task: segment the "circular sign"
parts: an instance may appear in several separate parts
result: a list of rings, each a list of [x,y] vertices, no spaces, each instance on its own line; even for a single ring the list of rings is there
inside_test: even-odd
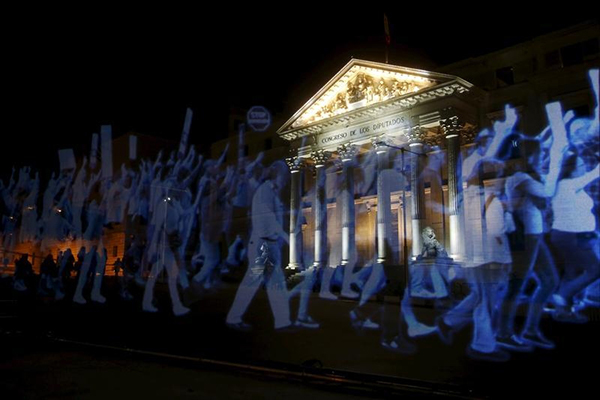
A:
[[[271,123],[271,116],[269,112],[265,107],[259,106],[254,106],[248,110],[247,115],[247,123],[253,130],[258,132],[262,132],[268,129]]]

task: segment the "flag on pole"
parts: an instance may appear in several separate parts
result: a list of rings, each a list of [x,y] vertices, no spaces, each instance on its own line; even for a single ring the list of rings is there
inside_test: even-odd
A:
[[[386,14],[384,14],[384,28],[386,45],[390,46],[391,39],[388,21]]]

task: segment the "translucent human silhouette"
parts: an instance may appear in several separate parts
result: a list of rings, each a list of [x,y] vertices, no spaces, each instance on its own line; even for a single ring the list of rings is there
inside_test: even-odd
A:
[[[548,172],[544,173],[543,149],[539,140],[523,139],[520,144],[527,153],[527,161],[530,171],[519,171],[507,178],[505,185],[509,204],[515,218],[523,225],[524,241],[524,251],[513,251],[513,265],[502,306],[498,334],[500,340],[513,338],[515,342],[519,342],[546,349],[554,347],[554,343],[547,339],[539,330],[543,306],[554,291],[558,283],[558,278],[552,257],[543,238],[544,228],[542,211],[546,205],[546,201],[552,198],[556,192],[558,176],[564,153],[568,146],[567,134],[564,123],[562,109],[559,103],[549,103],[546,108],[553,139],[549,154],[549,165]],[[526,279],[533,274],[537,279],[538,285],[529,303],[526,322],[520,337],[515,331],[514,322],[517,305],[517,299],[525,287]]]
[[[228,210],[229,206],[229,199],[231,199],[235,189],[234,184],[234,172],[232,168],[228,168],[225,176],[220,183],[220,169],[221,160],[215,162],[210,160],[205,165],[206,169],[200,189],[202,198],[200,201],[200,222],[201,226],[200,239],[200,249],[201,253],[204,257],[204,262],[199,272],[193,277],[193,281],[198,284],[202,284],[205,289],[211,288],[211,276],[215,270],[220,264],[221,260],[219,244],[220,239],[230,223]]]
[[[473,335],[467,352],[470,357],[492,361],[506,361],[509,357],[508,353],[496,347],[495,333],[492,327],[493,311],[495,306],[497,289],[503,279],[498,265],[511,263],[506,254],[487,251],[486,244],[496,240],[507,242],[503,232],[480,230],[487,218],[491,221],[498,219],[497,213],[503,216],[502,207],[485,208],[495,200],[495,192],[487,197],[483,187],[483,175],[491,171],[497,174],[503,168],[494,159],[503,141],[512,133],[517,121],[516,110],[506,105],[505,110],[505,120],[494,122],[493,133],[486,129],[480,132],[479,139],[480,146],[462,162],[462,176],[467,185],[464,201],[465,209],[469,211],[465,217],[466,237],[472,246],[467,252],[467,259],[462,263],[463,273],[469,285],[470,292],[459,304],[437,319],[438,334],[446,343],[451,340],[452,332],[471,322],[473,323]]]
[[[598,217],[594,213],[595,201],[586,188],[598,190],[600,173],[598,149],[599,140],[598,136],[599,116],[598,69],[590,70],[590,78],[596,101],[596,108],[592,118],[583,117],[572,120],[568,125],[570,147],[562,166],[555,194],[551,201],[553,219],[552,223],[551,240],[557,263],[563,273],[559,288],[552,298],[555,308],[553,318],[558,321],[580,323],[587,322],[587,317],[575,310],[575,296],[600,278],[600,258],[598,254]]]
[[[40,183],[39,175],[37,172],[34,180],[33,180],[31,189],[23,203],[21,215],[21,225],[19,235],[20,242],[33,242],[37,240],[38,236],[38,220],[37,205]]]
[[[99,303],[103,303],[107,300],[100,294],[104,272],[104,268],[103,263],[106,264],[106,259],[103,253],[102,238],[103,229],[105,218],[105,204],[104,200],[99,207],[94,199],[88,207],[87,216],[88,225],[83,235],[83,239],[88,245],[89,250],[85,255],[83,262],[80,268],[77,286],[74,294],[73,301],[80,304],[84,304],[87,302],[83,295],[83,290],[90,272],[92,273],[93,281],[91,295],[91,300]],[[92,270],[92,264],[95,264]]]
[[[288,176],[288,167],[283,161],[276,161],[269,167],[268,178],[255,192],[252,204],[252,232],[249,244],[248,258],[249,264],[247,271],[238,288],[235,298],[226,318],[226,323],[233,328],[242,330],[251,328],[242,319],[250,303],[263,282],[266,284],[267,293],[273,314],[275,329],[282,329],[291,325],[288,294],[281,264],[281,253],[282,241],[288,242],[288,235],[283,228],[282,204],[279,197],[281,190],[286,184]]]
[[[325,268],[323,268],[320,288],[319,297],[326,299],[334,300],[338,297],[331,292],[331,281],[335,271],[341,264],[342,259],[341,246],[341,234],[342,230],[341,219],[341,213],[343,201],[342,198],[342,189],[344,180],[344,176],[340,169],[339,165],[334,164],[326,169],[326,174],[327,180],[326,195],[327,199],[335,199],[335,206],[332,211],[327,213],[327,247],[328,251],[327,264]]]
[[[167,272],[168,287],[171,300],[173,313],[177,316],[181,316],[189,312],[189,308],[185,307],[181,302],[177,287],[177,282],[179,275],[179,268],[182,264],[179,254],[179,249],[181,242],[179,227],[182,211],[178,197],[181,196],[180,191],[170,191],[168,187],[163,191],[163,196],[162,207],[156,205],[154,210],[156,218],[155,223],[154,235],[151,243],[160,244],[156,251],[149,260],[152,262],[152,268],[148,277],[143,297],[142,307],[144,311],[151,312],[159,311],[153,303],[154,287],[159,274],[165,268]],[[160,207],[165,211],[161,212]]]

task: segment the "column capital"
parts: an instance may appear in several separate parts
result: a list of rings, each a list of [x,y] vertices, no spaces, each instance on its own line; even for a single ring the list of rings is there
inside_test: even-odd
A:
[[[317,150],[313,150],[310,154],[310,158],[314,161],[316,166],[324,166],[326,163],[331,157],[331,152],[320,149],[315,149]]]
[[[443,134],[446,139],[449,139],[453,137],[459,137],[464,126],[460,123],[459,116],[453,115],[440,120],[440,124]]]
[[[357,155],[358,151],[358,147],[355,145],[351,143],[348,143],[338,146],[337,150],[339,155],[343,162],[344,161],[351,161]]]
[[[416,124],[407,129],[406,135],[410,146],[420,144],[424,144],[426,136],[426,130],[420,125]]]
[[[304,159],[300,157],[296,156],[286,157],[285,161],[288,167],[292,173],[300,171],[304,166]]]
[[[377,153],[386,152],[389,150],[389,138],[388,138],[383,135],[381,136],[371,138],[371,141],[372,147]]]

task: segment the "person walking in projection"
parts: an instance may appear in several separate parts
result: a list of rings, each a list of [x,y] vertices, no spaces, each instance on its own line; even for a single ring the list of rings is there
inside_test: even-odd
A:
[[[553,317],[556,321],[578,323],[587,322],[587,317],[574,311],[573,307],[575,295],[600,278],[600,261],[596,256],[593,248],[594,238],[596,234],[596,223],[592,210],[594,205],[593,201],[583,189],[591,182],[600,178],[600,168],[598,164],[590,171],[586,172],[583,160],[579,157],[571,157],[568,164],[563,166],[556,194],[552,199],[552,208],[554,219],[552,224],[551,239],[553,247],[557,255],[557,263],[563,267],[564,273],[557,292],[552,298],[556,308]]]
[[[79,272],[79,276],[77,285],[73,299],[74,302],[85,305],[86,301],[82,293],[88,277],[93,260],[97,260],[93,280],[93,285],[90,298],[93,302],[104,303],[106,299],[100,292],[104,270],[98,267],[101,261],[96,257],[102,257],[102,254],[96,254],[103,249],[99,245],[102,241],[103,228],[105,217],[105,203],[103,200],[99,207],[94,199],[88,206],[87,215],[88,224],[83,236],[84,241],[89,249],[85,256]],[[78,254],[78,257],[86,249],[82,248]]]
[[[288,234],[283,230],[283,207],[280,199],[281,191],[288,180],[288,168],[283,161],[276,161],[269,168],[267,180],[256,190],[252,203],[252,232],[249,244],[248,258],[249,266],[236,294],[235,298],[226,318],[226,323],[232,328],[242,330],[250,329],[250,325],[246,324],[242,319],[251,301],[262,284],[266,284],[267,293],[273,314],[275,329],[282,329],[291,326],[289,302],[285,279],[281,264],[281,249],[283,242],[289,242]]]
[[[497,179],[504,167],[503,163],[494,160],[500,146],[513,130],[517,121],[516,110],[506,105],[505,112],[505,120],[494,122],[494,132],[491,143],[486,141],[492,134],[487,129],[481,132],[478,141],[482,147],[475,150],[473,154],[465,159],[462,164],[462,175],[467,187],[464,199],[466,237],[471,237],[472,247],[467,253],[469,257],[462,263],[463,273],[469,285],[470,293],[455,307],[436,319],[439,337],[446,343],[451,343],[453,331],[469,323],[473,323],[473,335],[466,353],[472,358],[493,361],[506,361],[509,357],[509,353],[497,348],[492,323],[498,285],[502,282],[502,267],[506,268],[511,261],[508,249],[508,241],[505,234],[503,205],[500,200],[501,193],[497,189],[486,194],[483,184],[483,178],[487,175]],[[477,235],[478,227],[482,227],[482,233]]]
[[[551,235],[553,247],[557,256],[557,263],[562,267],[563,275],[558,291],[552,298],[556,308],[552,318],[559,321],[580,323],[587,321],[587,317],[574,309],[575,297],[600,278],[600,261],[598,253],[598,215],[594,213],[594,208],[598,209],[598,197],[600,152],[598,152],[600,119],[599,112],[600,105],[599,92],[599,69],[589,70],[589,75],[596,101],[596,107],[592,118],[577,118],[569,123],[569,137],[571,145],[571,157],[565,158],[557,187],[557,191],[552,200],[553,221]]]
[[[335,199],[335,206],[332,211],[327,213],[327,247],[328,251],[327,260],[327,264],[322,271],[319,297],[325,299],[334,300],[338,297],[331,292],[331,281],[337,267],[341,265],[341,260],[342,256],[341,249],[341,234],[342,230],[341,217],[341,213],[343,200],[342,195],[342,189],[344,178],[339,165],[334,164],[327,169],[326,174],[327,178],[326,183],[326,199]]]
[[[200,155],[196,167],[193,166],[195,155],[193,147],[191,147],[188,155],[185,159],[179,160],[175,167],[172,175],[175,179],[170,179],[171,191],[177,191],[177,197],[181,211],[179,227],[179,235],[181,239],[181,243],[179,247],[178,261],[179,273],[178,282],[184,290],[189,287],[187,256],[186,252],[200,198],[200,193],[197,193],[196,200],[192,204],[192,194],[190,190],[191,183],[195,180],[200,170],[203,159]]]
[[[554,348],[554,343],[545,337],[539,329],[544,304],[553,293],[558,284],[558,278],[552,257],[543,238],[544,228],[542,211],[546,206],[546,202],[555,196],[558,176],[564,153],[568,146],[568,141],[560,103],[549,103],[546,108],[553,139],[550,150],[549,170],[545,173],[541,142],[537,139],[523,138],[520,145],[527,156],[528,171],[520,171],[507,178],[505,184],[509,205],[517,225],[522,227],[524,235],[524,251],[513,251],[513,265],[508,281],[506,293],[501,306],[497,338],[499,343],[508,343],[516,349],[522,344],[549,349]],[[529,304],[525,325],[520,336],[515,333],[514,323],[519,295],[523,292],[527,279],[535,275],[538,284]]]
[[[30,192],[25,199],[22,208],[21,227],[19,235],[20,242],[32,242],[37,240],[38,232],[38,222],[37,205],[40,181],[38,172],[37,173]]]
[[[415,344],[407,340],[407,332],[415,336],[421,336],[430,333],[436,329],[420,323],[414,319],[415,323],[411,326],[406,323],[405,313],[413,314],[408,295],[408,291],[402,281],[401,272],[392,265],[398,265],[399,261],[383,266],[383,273],[374,271],[363,288],[360,304],[368,299],[367,295],[374,289],[379,289],[380,282],[374,278],[380,273],[380,279],[385,279],[381,289],[386,291],[388,296],[384,297],[381,339],[380,344],[384,349],[403,354],[414,354],[418,349]],[[407,190],[408,177],[404,168],[403,152],[399,152],[394,159],[393,168],[384,170],[382,174],[383,184],[388,186],[389,193]],[[391,229],[391,221],[386,224],[387,238],[393,237],[387,230]],[[388,301],[392,297],[400,298],[400,309],[395,301]],[[398,213],[402,211],[402,197],[399,204]],[[395,290],[399,288],[400,292],[396,295]],[[410,327],[411,331],[406,331]]]
[[[596,105],[592,117],[578,117],[568,124],[571,153],[577,156],[574,163],[564,163],[556,194],[552,201],[554,219],[551,233],[553,246],[560,265],[564,273],[557,293],[553,298],[556,310],[552,317],[560,321],[571,322],[584,322],[587,318],[577,310],[590,306],[600,307],[600,279],[597,275],[600,257],[600,179],[597,171],[600,160],[600,136],[599,132],[600,114],[599,69],[591,69],[589,75]]]
[[[229,223],[226,210],[234,188],[233,181],[233,169],[228,168],[227,173],[221,183],[218,182],[219,176],[219,164],[207,160],[206,180],[200,189],[203,191],[200,206],[200,221],[201,225],[200,240],[200,249],[204,257],[204,264],[198,273],[194,276],[193,281],[198,284],[202,284],[205,289],[209,289],[212,285],[211,278],[214,270],[219,266],[221,259],[219,241],[224,230]]]
[[[261,163],[265,153],[260,152],[256,158],[251,162],[241,163],[238,172],[239,177],[236,192],[232,202],[233,210],[233,217],[235,220],[235,227],[236,237],[233,242],[228,248],[228,253],[225,264],[225,269],[227,270],[241,266],[245,258],[251,228],[250,225],[250,209],[253,196],[261,182],[260,177],[263,168]]]
[[[73,230],[72,233],[74,238],[80,238],[83,232],[82,223],[82,214],[89,187],[85,182],[86,176],[87,158],[84,157],[82,164],[77,174],[73,184],[72,205]]]
[[[168,287],[172,304],[173,315],[180,316],[189,312],[189,308],[185,307],[181,302],[177,287],[177,283],[179,272],[179,266],[182,265],[179,255],[179,248],[182,242],[179,229],[182,211],[178,197],[182,192],[170,190],[168,185],[163,194],[163,206],[155,206],[154,211],[156,217],[154,235],[152,243],[160,243],[158,250],[152,258],[152,268],[145,287],[142,306],[144,311],[151,312],[155,312],[159,310],[153,304],[154,287],[159,274],[166,268],[168,279]]]
[[[321,325],[309,315],[309,301],[312,294],[315,283],[317,282],[320,269],[327,268],[327,266],[320,263],[314,263],[314,253],[308,256],[304,251],[302,225],[307,223],[305,218],[302,213],[302,207],[298,203],[298,209],[299,215],[296,219],[296,226],[293,231],[298,233],[296,236],[296,245],[301,255],[299,262],[303,266],[303,270],[296,276],[302,276],[304,279],[292,290],[287,294],[291,299],[296,293],[300,294],[297,318],[296,317],[295,325],[302,328],[317,329]],[[315,182],[314,189],[308,192],[306,196],[313,199],[313,207],[323,206],[322,211],[326,211],[326,203],[321,205],[316,196],[319,192],[323,194],[327,191],[324,184],[325,174],[318,174],[318,181]],[[317,209],[313,209],[313,215],[315,215],[315,226],[320,226],[322,230],[326,222],[327,214],[322,212],[320,214]],[[286,160],[290,168],[296,168],[304,161],[300,158]],[[315,258],[322,259],[323,254]],[[320,222],[316,218],[321,218]],[[316,168],[324,168],[320,166]]]
[[[71,217],[71,209],[69,200],[68,200],[71,189],[71,176],[63,172],[59,178],[52,192],[46,191],[44,198],[44,202],[48,208],[44,210],[43,218],[39,220],[42,226],[41,247],[42,252],[48,250],[53,240],[57,240],[62,241],[69,236],[72,230],[72,226],[70,221]]]
[[[339,199],[344,199],[346,190],[351,192],[346,194],[351,200],[351,213],[355,213],[354,219],[359,220],[363,218],[360,214],[365,215],[371,212],[369,207],[361,207],[355,212],[353,201],[356,192],[363,196],[375,194],[377,189],[377,156],[375,150],[372,148],[357,159],[361,161],[356,171],[360,177],[357,182],[356,190],[354,185],[348,186],[348,181],[346,178],[342,184],[342,193]],[[359,271],[355,272],[355,266],[366,263],[359,255],[358,249],[356,247],[356,237],[351,240],[354,244],[350,250],[350,259],[344,267],[344,271],[341,292],[341,297],[359,299],[361,294],[353,289],[353,285],[361,286],[365,279],[365,272],[364,265]],[[370,323],[374,328],[376,324],[370,321],[363,321],[363,327]],[[356,231],[352,230],[350,235],[357,235]]]

